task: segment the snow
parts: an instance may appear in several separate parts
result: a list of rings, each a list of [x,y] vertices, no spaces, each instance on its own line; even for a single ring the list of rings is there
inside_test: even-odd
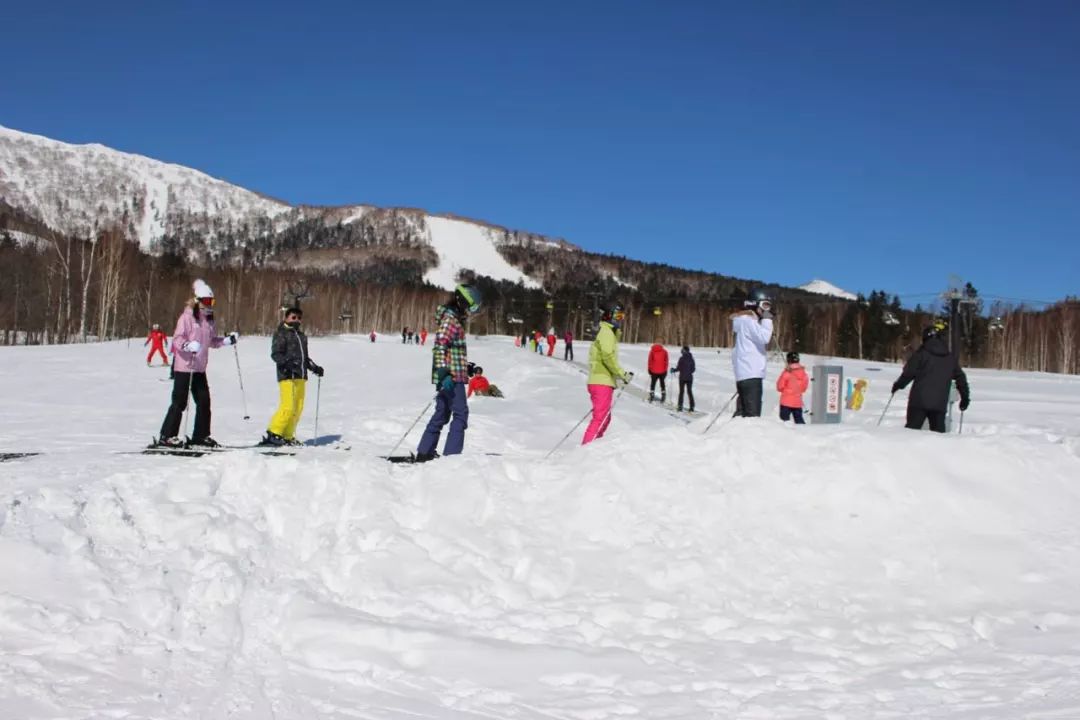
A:
[[[77,346],[0,348],[0,363],[13,378],[0,407],[0,451],[39,450],[47,454],[0,465],[0,716],[15,718],[497,718],[611,720],[618,718],[1076,718],[1080,705],[1080,377],[972,370],[973,401],[960,436],[905,431],[899,397],[877,428],[897,366],[841,359],[847,375],[871,380],[865,407],[837,426],[790,426],[775,420],[776,393],[766,393],[767,418],[718,422],[703,438],[704,418],[688,425],[626,393],[617,403],[608,437],[581,449],[581,427],[549,461],[546,454],[588,409],[581,368],[517,349],[509,338],[470,338],[470,354],[508,399],[473,399],[465,455],[414,467],[380,461],[431,399],[429,348],[350,336],[310,339],[311,356],[327,369],[320,388],[312,382],[300,434],[311,437],[317,405],[320,435],[345,437],[352,451],[307,447],[298,457],[268,458],[244,450],[200,459],[111,454],[144,443],[158,428],[169,394],[165,368],[145,368],[142,342]],[[276,391],[266,338],[249,338],[238,346],[251,421],[246,423],[232,350],[213,351],[210,365],[215,437],[236,444],[257,438],[274,408]],[[696,348],[698,408],[717,408],[734,391],[729,354]],[[643,376],[648,346],[622,347],[622,364]],[[417,428],[402,448],[415,448]]]
[[[810,282],[799,287],[803,290],[814,293],[833,296],[849,300],[857,300],[857,295],[841,289],[825,280],[815,279]]]
[[[59,232],[87,237],[97,228],[130,221],[141,247],[146,251],[165,234],[168,218],[180,214],[199,217],[211,216],[238,223],[264,217],[275,218],[293,209],[287,204],[270,199],[189,168],[115,150],[98,144],[74,145],[0,126],[0,196],[12,206],[26,210]]]
[[[458,284],[458,276],[461,270],[468,269],[496,280],[504,280],[523,283],[527,287],[540,287],[538,283],[527,276],[508,262],[497,250],[495,234],[489,227],[454,219],[427,215],[428,240],[439,257],[438,265],[425,273],[424,279],[433,285],[446,289],[452,289]]]

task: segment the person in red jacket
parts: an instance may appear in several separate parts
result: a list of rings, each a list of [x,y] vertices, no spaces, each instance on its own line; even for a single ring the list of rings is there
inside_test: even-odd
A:
[[[800,355],[795,352],[789,352],[786,357],[787,366],[778,379],[776,385],[777,391],[781,394],[779,411],[781,420],[786,422],[789,418],[793,418],[795,424],[805,424],[803,416],[803,402],[802,397],[809,385],[809,378],[804,368],[800,364]]]
[[[426,327],[422,327],[420,333],[420,343],[422,346],[426,344],[426,340],[428,336],[428,332]]]
[[[169,362],[166,354],[167,344],[167,336],[165,332],[161,330],[160,325],[156,323],[152,325],[152,329],[144,345],[151,344],[151,348],[146,360],[147,366],[150,366],[153,357],[157,352],[162,356],[162,366],[168,366]]]
[[[660,402],[662,403],[666,401],[666,387],[665,380],[669,367],[669,356],[667,351],[661,344],[657,343],[651,347],[648,357],[647,367],[650,377],[650,390],[649,403],[656,399],[655,390],[658,381],[661,389]]]
[[[550,328],[547,337],[547,343],[548,347],[547,356],[553,356],[555,345],[557,340],[554,328]]]
[[[491,384],[484,375],[483,367],[469,363],[469,369],[470,379],[467,390],[467,397],[471,397],[474,394],[482,396],[501,398],[504,396],[497,386]]]

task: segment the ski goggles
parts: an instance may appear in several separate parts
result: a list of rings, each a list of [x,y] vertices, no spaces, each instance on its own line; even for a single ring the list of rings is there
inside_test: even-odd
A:
[[[758,303],[758,307],[762,310],[767,312],[771,312],[772,305],[770,301],[762,301]]]
[[[620,323],[624,320],[626,315],[624,311],[617,311],[611,316],[614,320]]]
[[[213,307],[215,304],[215,298],[211,297],[196,298],[200,304],[205,307]]]

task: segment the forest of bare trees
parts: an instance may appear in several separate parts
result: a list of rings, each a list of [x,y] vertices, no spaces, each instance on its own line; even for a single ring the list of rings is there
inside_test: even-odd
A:
[[[398,333],[402,327],[430,327],[433,310],[448,294],[421,281],[425,263],[413,257],[392,256],[357,268],[338,268],[323,272],[290,270],[282,265],[194,267],[175,254],[148,256],[119,232],[104,230],[91,242],[55,235],[36,242],[17,242],[12,234],[0,230],[0,344],[59,343],[144,336],[152,322],[170,329],[196,277],[204,277],[217,292],[219,327],[247,334],[267,334],[279,323],[281,306],[292,302],[291,292],[306,287],[305,324],[311,333]],[[733,278],[563,249],[536,251],[528,243],[504,247],[507,258],[544,282],[544,291],[482,277],[468,278],[482,287],[487,311],[470,323],[473,334],[519,334],[524,331],[572,328],[579,337],[588,337],[596,302],[617,296],[629,309],[624,335],[627,341],[712,346],[731,345],[730,313],[739,308],[751,284]],[[879,291],[853,302],[785,288],[772,288],[777,298],[774,348],[816,355],[899,361],[918,345],[921,329],[941,311],[905,310],[898,299]],[[984,313],[979,305],[965,318],[960,352],[966,365],[1080,374],[1080,301],[1070,299],[1039,309],[995,303]]]

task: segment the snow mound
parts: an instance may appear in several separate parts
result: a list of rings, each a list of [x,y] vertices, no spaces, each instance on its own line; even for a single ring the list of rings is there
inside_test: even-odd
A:
[[[495,232],[488,227],[455,219],[427,215],[425,219],[428,231],[428,240],[439,257],[438,265],[427,272],[423,278],[434,286],[452,290],[458,282],[459,272],[467,269],[494,279],[522,283],[527,287],[539,287],[539,283],[527,276],[508,262],[497,250]]]
[[[815,279],[810,282],[798,287],[805,291],[819,294],[828,295],[849,300],[857,300],[857,295],[842,289],[826,281],[818,279]]]
[[[963,436],[903,431],[897,402],[887,428],[874,427],[888,396],[888,382],[873,381],[865,411],[839,426],[787,426],[772,418],[721,421],[704,437],[705,418],[687,426],[627,394],[616,404],[608,437],[584,449],[570,444],[548,461],[542,457],[582,414],[585,380],[575,366],[515,349],[509,339],[470,339],[470,352],[509,399],[473,399],[465,454],[414,467],[379,461],[430,398],[428,349],[356,338],[312,338],[311,353],[327,369],[319,426],[351,439],[351,452],[307,447],[296,457],[268,458],[245,451],[200,459],[111,455],[102,449],[129,444],[158,423],[171,387],[140,366],[144,349],[122,344],[0,349],[4,369],[23,379],[0,407],[0,445],[51,450],[41,457],[0,465],[0,704],[6,717],[238,718],[502,718],[602,720],[621,718],[958,718],[1075,717],[1080,695],[1080,549],[1076,379],[983,371],[971,373],[976,395]],[[213,353],[210,368],[217,436],[234,442],[260,431],[240,419],[236,369],[229,354]],[[730,359],[698,350],[699,401],[704,408],[731,395]],[[273,364],[242,354],[252,415],[267,418],[275,405]],[[648,347],[623,347],[626,367],[642,366]],[[124,367],[126,382],[108,381]],[[869,364],[850,361],[852,375]]]

